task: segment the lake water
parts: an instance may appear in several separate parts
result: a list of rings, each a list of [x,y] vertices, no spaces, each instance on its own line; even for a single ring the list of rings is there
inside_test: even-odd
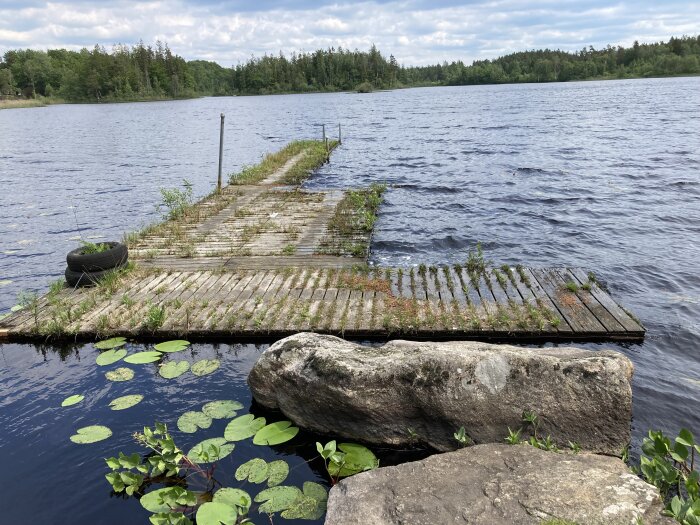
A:
[[[700,391],[700,117],[700,77],[579,83],[414,89],[370,94],[331,94],[225,98],[134,104],[58,106],[0,111],[0,311],[11,308],[20,290],[41,290],[63,273],[65,253],[75,246],[78,230],[87,239],[111,239],[158,219],[159,189],[191,180],[198,196],[210,192],[216,181],[219,113],[226,113],[224,171],[235,171],[296,138],[320,137],[322,122],[332,136],[341,122],[344,143],[307,186],[318,188],[362,186],[374,181],[390,184],[372,242],[372,263],[402,265],[461,262],[479,240],[492,262],[544,266],[570,265],[593,270],[617,300],[634,312],[649,330],[643,345],[584,345],[593,348],[614,348],[628,355],[635,364],[633,442],[636,447],[649,427],[675,432],[683,425],[700,432],[697,402]],[[110,441],[106,453],[99,446],[75,447],[67,439],[77,422],[55,405],[78,388],[93,388],[101,400],[113,386],[98,382],[90,345],[61,358],[56,349],[4,344],[0,369],[0,451],[10,462],[0,475],[12,517],[37,511],[37,503],[57,505],[58,518],[38,521],[59,523],[67,514],[81,524],[134,503],[108,499],[99,457],[126,446],[123,439]],[[225,368],[199,385],[186,383],[182,392],[151,379],[129,386],[154,396],[152,403],[133,412],[128,424],[139,426],[190,406],[177,396],[249,397],[243,379],[259,348],[246,347],[237,354],[222,346]],[[93,411],[79,416],[80,422],[101,414],[105,425],[116,413]],[[213,346],[201,345],[202,352],[214,352]],[[299,479],[319,474],[309,469]],[[83,495],[95,501],[85,508]]]

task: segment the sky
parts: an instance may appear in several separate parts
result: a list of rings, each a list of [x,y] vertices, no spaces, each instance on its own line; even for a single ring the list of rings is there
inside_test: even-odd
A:
[[[588,46],[631,45],[634,41],[649,42],[668,40],[671,36],[696,35],[700,32],[700,2],[667,0],[620,2],[561,0],[526,2],[511,0],[470,1],[438,0],[361,1],[261,0],[256,1],[124,0],[111,1],[57,0],[46,2],[34,0],[0,0],[0,55],[9,49],[26,48],[40,49],[55,48],[78,49],[99,44],[109,48],[114,44],[154,43],[157,39],[166,42],[174,52],[189,60],[197,59],[212,60],[226,66],[234,65],[255,56],[338,47],[366,50],[374,43],[384,55],[393,54],[402,65],[425,65],[444,61],[463,60],[466,64],[479,59],[495,58],[511,52],[542,48],[576,51]]]

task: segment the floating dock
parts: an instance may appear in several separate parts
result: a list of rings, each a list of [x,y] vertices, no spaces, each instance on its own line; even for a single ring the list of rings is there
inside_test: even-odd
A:
[[[192,206],[184,213],[129,238],[130,257],[136,266],[95,287],[73,289],[53,285],[50,292],[25,304],[23,309],[0,321],[0,336],[8,340],[33,341],[51,338],[62,340],[88,340],[117,335],[150,339],[185,337],[200,340],[271,340],[304,330],[356,338],[466,339],[518,342],[571,341],[642,341],[646,332],[641,323],[613,300],[591,274],[576,268],[485,267],[478,259],[462,266],[394,268],[367,267],[373,223],[382,188],[341,191],[307,191],[285,183],[285,175],[304,158],[304,150],[256,184],[232,184]]]

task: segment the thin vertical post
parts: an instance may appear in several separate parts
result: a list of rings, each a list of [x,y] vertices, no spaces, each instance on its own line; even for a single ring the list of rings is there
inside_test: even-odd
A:
[[[338,122],[338,141],[339,145],[342,144],[341,126],[340,122],[339,124]]]
[[[322,139],[325,144],[326,139],[326,135],[325,124],[322,124]]]
[[[220,134],[219,155],[218,172],[217,187],[217,191],[221,191],[222,183],[222,168],[223,154],[224,132],[224,125],[225,115],[221,112],[220,119]]]

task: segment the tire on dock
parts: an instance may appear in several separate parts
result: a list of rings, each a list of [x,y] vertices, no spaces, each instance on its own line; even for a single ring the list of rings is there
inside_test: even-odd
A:
[[[73,250],[68,253],[66,259],[68,267],[66,274],[66,278],[68,281],[68,270],[74,273],[95,273],[124,266],[128,260],[128,250],[125,244],[117,242],[107,242],[102,244],[107,244],[110,248],[99,253],[93,253],[85,254],[81,252],[85,249],[81,247]]]

